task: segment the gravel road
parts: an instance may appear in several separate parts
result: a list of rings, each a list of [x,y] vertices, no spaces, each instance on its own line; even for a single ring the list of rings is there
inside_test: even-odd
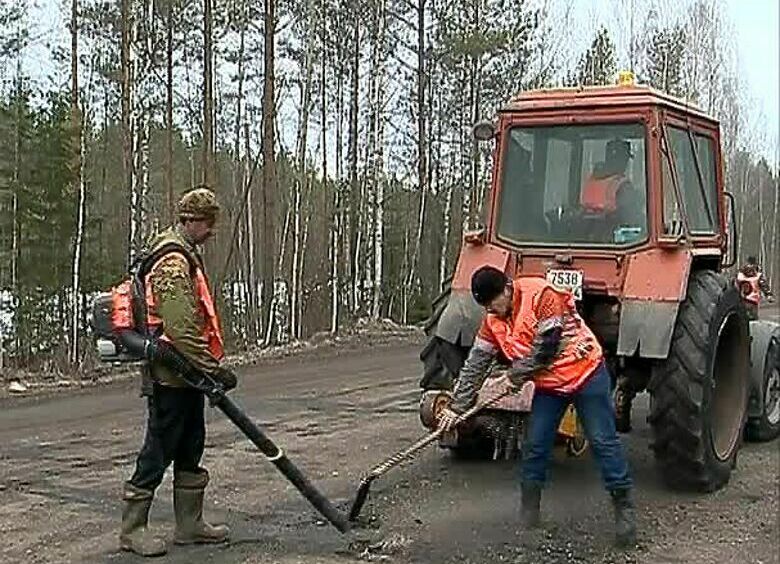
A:
[[[778,492],[780,469],[778,442],[744,445],[729,486],[711,495],[694,495],[668,491],[657,478],[649,446],[650,431],[645,421],[648,396],[639,396],[634,413],[634,431],[624,439],[637,486],[639,547],[626,553],[611,549],[611,508],[589,455],[574,459],[556,451],[551,485],[543,497],[544,528],[532,532],[519,529],[516,467],[514,463],[460,462],[434,447],[376,482],[364,511],[368,526],[344,537],[325,525],[278,473],[221,414],[209,409],[207,450],[203,463],[212,474],[206,517],[232,525],[233,542],[219,547],[172,547],[165,562],[308,563],[339,563],[361,561],[416,562],[615,562],[750,562],[772,564],[779,562]],[[128,476],[142,438],[144,407],[130,381],[47,396],[0,399],[0,562],[136,562],[141,560],[116,550],[122,480]],[[346,508],[363,471],[423,434],[417,418],[419,337],[406,342],[350,348],[269,361],[240,368],[241,384],[234,396],[333,501]],[[151,516],[157,530],[170,536],[172,524],[170,475],[160,488]]]

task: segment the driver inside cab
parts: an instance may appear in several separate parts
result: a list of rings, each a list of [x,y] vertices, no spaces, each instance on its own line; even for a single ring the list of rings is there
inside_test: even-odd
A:
[[[612,238],[615,243],[627,243],[644,236],[643,205],[639,194],[626,174],[630,160],[634,156],[629,142],[616,137],[605,144],[605,160],[596,164],[591,175],[585,181],[580,196],[580,205],[587,216],[604,220],[606,225],[612,232]]]

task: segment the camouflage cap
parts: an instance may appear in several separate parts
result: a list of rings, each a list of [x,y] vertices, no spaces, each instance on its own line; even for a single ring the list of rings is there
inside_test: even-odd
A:
[[[196,220],[207,219],[215,219],[219,213],[220,209],[215,193],[207,187],[203,186],[199,186],[188,191],[181,197],[177,205],[177,214],[180,219],[192,219]]]

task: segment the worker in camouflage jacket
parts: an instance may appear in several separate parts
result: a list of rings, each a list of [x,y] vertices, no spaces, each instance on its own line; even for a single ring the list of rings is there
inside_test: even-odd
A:
[[[230,532],[226,525],[213,526],[202,519],[204,491],[210,476],[200,465],[205,443],[204,393],[188,387],[179,375],[162,365],[154,363],[148,366],[146,391],[148,406],[147,426],[143,445],[137,459],[134,473],[124,488],[124,505],[119,547],[147,557],[166,553],[165,542],[147,530],[148,515],[155,491],[171,463],[174,467],[173,496],[176,523],[174,542],[180,544],[225,542]],[[219,208],[214,192],[202,185],[185,193],[177,204],[178,223],[151,238],[145,253],[154,261],[144,278],[147,310],[147,332],[172,345],[191,363],[230,389],[236,385],[235,374],[219,365],[224,354],[221,329],[198,248],[214,234]]]

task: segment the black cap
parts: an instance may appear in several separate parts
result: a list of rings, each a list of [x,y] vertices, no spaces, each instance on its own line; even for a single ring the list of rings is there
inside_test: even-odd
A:
[[[615,138],[606,143],[606,152],[605,156],[607,160],[621,157],[624,158],[632,158],[634,155],[629,142],[619,138]]]
[[[472,276],[471,287],[472,294],[476,302],[483,307],[487,305],[502,293],[510,281],[504,272],[491,266],[483,266],[476,271]]]

